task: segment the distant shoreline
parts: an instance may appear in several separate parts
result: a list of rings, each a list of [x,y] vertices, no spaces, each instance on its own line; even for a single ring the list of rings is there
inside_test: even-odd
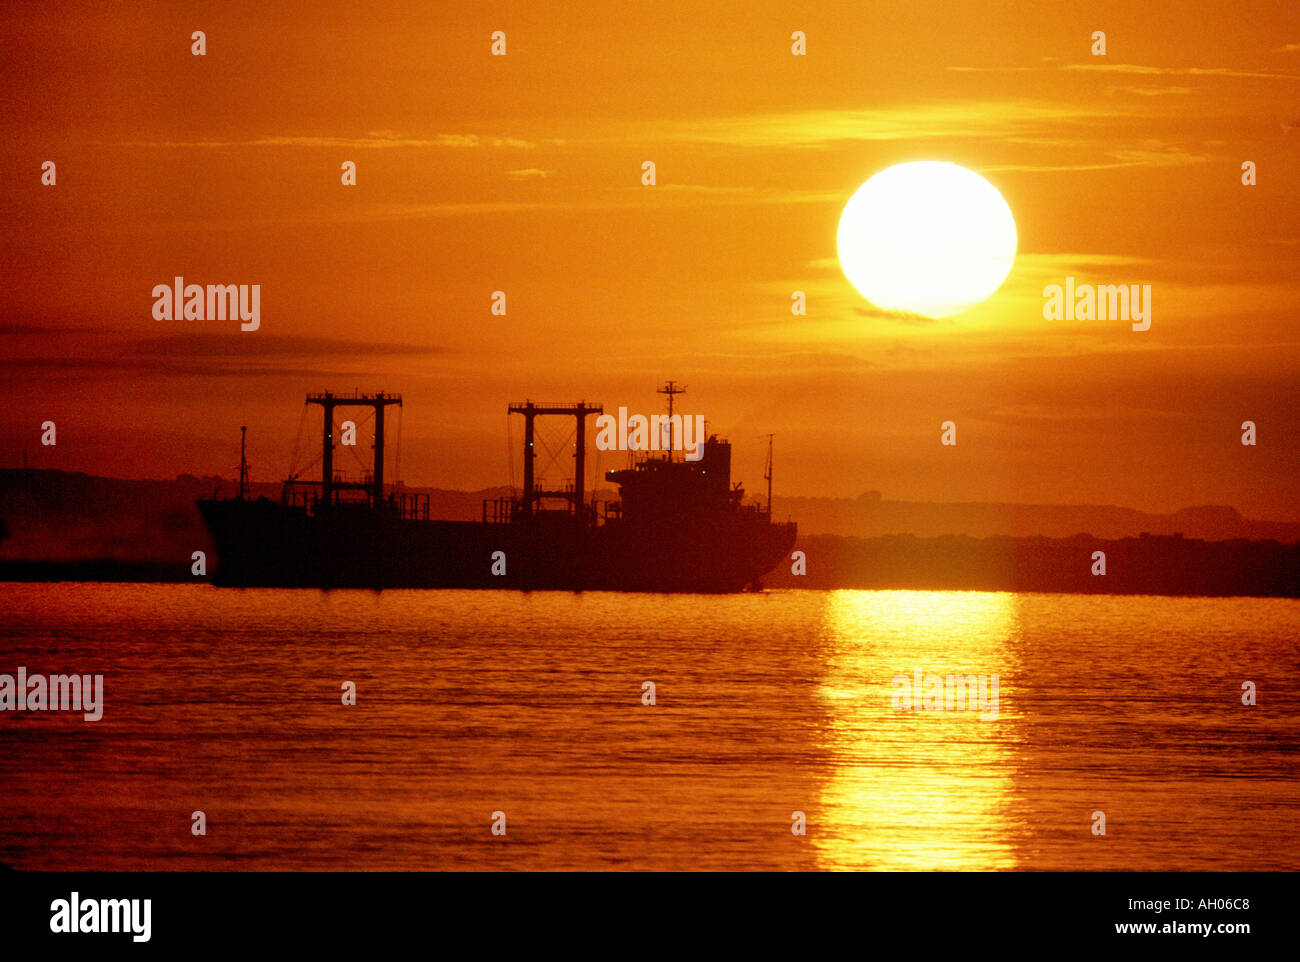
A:
[[[1160,535],[1107,541],[1082,535],[1066,539],[946,536],[931,538],[893,536],[865,539],[820,535],[798,539],[794,552],[803,552],[803,574],[794,574],[795,563],[786,560],[762,578],[763,586],[775,589],[962,590],[1111,595],[1153,595],[1197,597],[1300,597],[1300,544],[1240,540],[1215,542]],[[175,562],[110,559],[46,560],[0,559],[0,582],[196,583],[211,580],[192,576],[189,557]],[[1096,551],[1105,554],[1105,574],[1096,574]]]
[[[188,566],[156,562],[135,562],[106,559],[93,559],[62,561],[31,561],[8,559],[0,561],[0,582],[50,582],[171,583],[208,580],[196,578],[188,574]]]
[[[856,500],[775,498],[774,515],[801,523],[795,550],[805,552],[804,574],[795,574],[792,557],[761,578],[771,588],[848,589],[977,590],[1128,595],[1300,597],[1300,524],[1251,520],[1229,507],[1188,508],[1163,517],[1111,506],[893,502],[871,492]],[[221,562],[194,502],[227,482],[184,475],[172,481],[131,481],[44,469],[0,469],[0,582],[60,582],[175,583],[201,581],[190,573],[194,551],[206,552],[209,576]],[[435,517],[472,522],[480,517],[484,492],[429,491]],[[1106,574],[1093,574],[1095,551],[1106,554]],[[279,485],[254,485],[253,495],[278,495]]]

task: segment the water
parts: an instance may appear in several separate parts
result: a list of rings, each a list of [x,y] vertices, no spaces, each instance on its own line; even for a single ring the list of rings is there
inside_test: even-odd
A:
[[[0,673],[104,673],[104,719],[89,724],[73,713],[0,713],[0,861],[30,869],[1300,869],[1300,787],[1297,778],[1300,601],[1267,599],[1208,599],[947,592],[775,592],[724,597],[486,592],[220,590],[207,585],[0,584]],[[998,718],[982,721],[977,711],[895,711],[891,678],[917,671],[998,674]],[[191,812],[206,813],[207,836],[191,835]],[[1258,706],[1241,705],[1241,683],[1257,685]],[[341,705],[342,682],[356,682],[357,706]],[[791,834],[794,811],[806,816],[807,836]],[[641,704],[645,680],[655,682],[656,705]],[[506,836],[490,833],[496,811],[506,815]],[[1107,835],[1091,833],[1096,811],[1105,812]]]

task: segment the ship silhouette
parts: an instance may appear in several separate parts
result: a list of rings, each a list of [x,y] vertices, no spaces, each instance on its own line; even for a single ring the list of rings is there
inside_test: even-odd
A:
[[[771,521],[771,450],[769,445],[767,507],[745,503],[743,486],[731,483],[731,444],[715,435],[705,437],[696,461],[674,456],[671,439],[666,451],[632,451],[627,467],[607,471],[604,478],[619,489],[618,501],[587,501],[584,484],[586,417],[603,413],[599,404],[555,404],[526,401],[509,405],[507,411],[524,417],[524,475],[521,495],[484,500],[479,522],[430,519],[428,496],[384,484],[385,411],[403,401],[397,393],[308,394],[306,403],[324,408],[320,480],[304,480],[293,474],[284,482],[280,500],[247,497],[247,464],[241,453],[239,493],[231,499],[201,499],[196,502],[215,543],[218,558],[212,582],[226,586],[600,590],[659,592],[732,592],[762,587],[759,579],[792,551],[797,525]],[[572,481],[555,490],[544,490],[535,477],[535,424],[537,417],[573,417],[577,424]],[[334,471],[335,410],[367,407],[375,413],[372,470],[360,481],[347,481]],[[673,396],[685,390],[670,382],[665,388],[671,417]]]

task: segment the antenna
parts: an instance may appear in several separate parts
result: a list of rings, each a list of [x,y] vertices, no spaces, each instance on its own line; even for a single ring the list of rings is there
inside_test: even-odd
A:
[[[669,442],[667,459],[671,461],[674,448],[674,441],[672,423],[672,418],[674,410],[674,396],[686,393],[686,386],[678,386],[674,380],[668,380],[663,387],[657,389],[656,393],[666,394],[668,398],[669,430]]]

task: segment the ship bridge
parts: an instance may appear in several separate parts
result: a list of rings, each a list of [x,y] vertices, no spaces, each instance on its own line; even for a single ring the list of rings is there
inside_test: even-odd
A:
[[[740,485],[731,486],[731,444],[711,434],[702,445],[702,457],[697,461],[676,460],[668,453],[639,452],[634,455],[631,467],[606,471],[606,479],[620,488],[621,498],[619,513],[624,520],[635,522],[728,515],[737,511],[745,494]]]

